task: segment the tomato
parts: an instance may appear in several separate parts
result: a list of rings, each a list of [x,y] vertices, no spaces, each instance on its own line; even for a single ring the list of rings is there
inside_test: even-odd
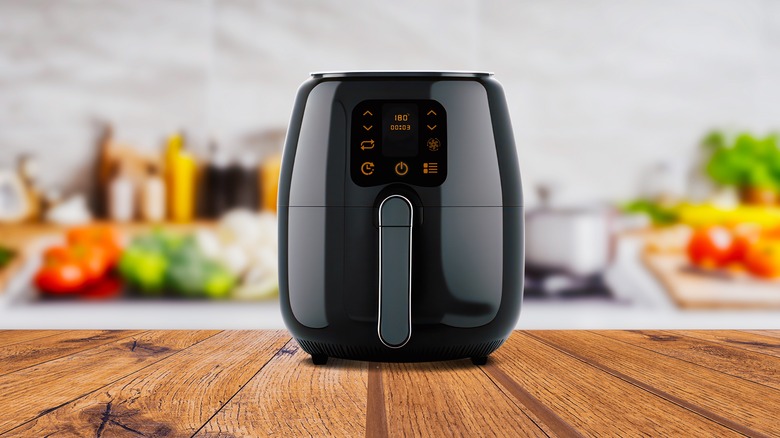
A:
[[[712,226],[695,230],[689,242],[687,250],[690,261],[697,266],[705,268],[712,268],[725,267],[734,260],[734,248],[735,238],[731,231],[727,228],[720,226]]]
[[[109,276],[101,279],[97,282],[87,287],[80,296],[81,297],[90,300],[101,300],[117,298],[121,295],[122,283],[120,279],[114,276]]]
[[[102,247],[89,245],[83,245],[79,244],[70,248],[70,253],[72,258],[81,265],[85,273],[87,282],[91,282],[99,280],[105,276],[110,267],[110,262],[108,253],[106,249]]]
[[[63,295],[78,293],[84,285],[86,280],[86,275],[81,265],[73,260],[64,260],[59,262],[46,264],[37,272],[35,279],[36,286],[43,292],[55,295]]]
[[[46,249],[43,254],[43,258],[44,264],[52,264],[60,262],[71,259],[71,253],[69,248],[64,246],[54,246]]]
[[[74,246],[79,244],[99,247],[104,249],[108,260],[109,267],[115,266],[121,254],[122,244],[121,234],[114,227],[107,225],[88,225],[69,229],[66,235],[69,245]]]
[[[734,237],[731,257],[733,262],[740,263],[744,263],[751,246],[757,242],[762,237],[762,230],[760,226],[755,224],[746,223],[735,226],[731,231]]]
[[[776,278],[780,278],[780,240],[774,239],[762,239],[752,245],[746,257],[745,264],[749,272],[759,277],[772,279]]]

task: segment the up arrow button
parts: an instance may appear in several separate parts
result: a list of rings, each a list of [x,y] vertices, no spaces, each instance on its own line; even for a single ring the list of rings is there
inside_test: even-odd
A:
[[[430,110],[425,114],[429,116],[433,115],[435,116],[438,114],[432,109]]]

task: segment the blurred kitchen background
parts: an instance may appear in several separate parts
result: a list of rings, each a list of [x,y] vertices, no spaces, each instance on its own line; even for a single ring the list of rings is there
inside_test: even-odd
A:
[[[780,328],[780,144],[775,134],[780,127],[780,3],[771,0],[597,1],[494,1],[456,0],[375,2],[354,0],[323,2],[252,0],[150,1],[4,1],[0,8],[0,328],[281,328],[276,277],[275,195],[282,144],[296,89],[312,70],[492,70],[506,90],[517,143],[527,205],[527,288],[520,328]]]

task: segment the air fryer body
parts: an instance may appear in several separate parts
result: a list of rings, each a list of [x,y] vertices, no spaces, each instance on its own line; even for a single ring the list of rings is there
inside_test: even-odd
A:
[[[331,357],[378,361],[421,361],[486,357],[503,343],[518,320],[522,298],[523,252],[522,192],[515,145],[503,90],[488,73],[316,73],[299,89],[285,145],[279,189],[279,254],[281,307],[285,323],[304,350],[316,358]]]

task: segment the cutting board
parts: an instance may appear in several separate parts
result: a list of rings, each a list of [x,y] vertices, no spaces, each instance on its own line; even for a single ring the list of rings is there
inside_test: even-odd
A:
[[[642,256],[643,262],[665,288],[673,300],[682,309],[780,309],[780,282],[762,280],[743,275],[701,271],[691,267],[685,255],[676,253],[661,253],[645,251]]]

